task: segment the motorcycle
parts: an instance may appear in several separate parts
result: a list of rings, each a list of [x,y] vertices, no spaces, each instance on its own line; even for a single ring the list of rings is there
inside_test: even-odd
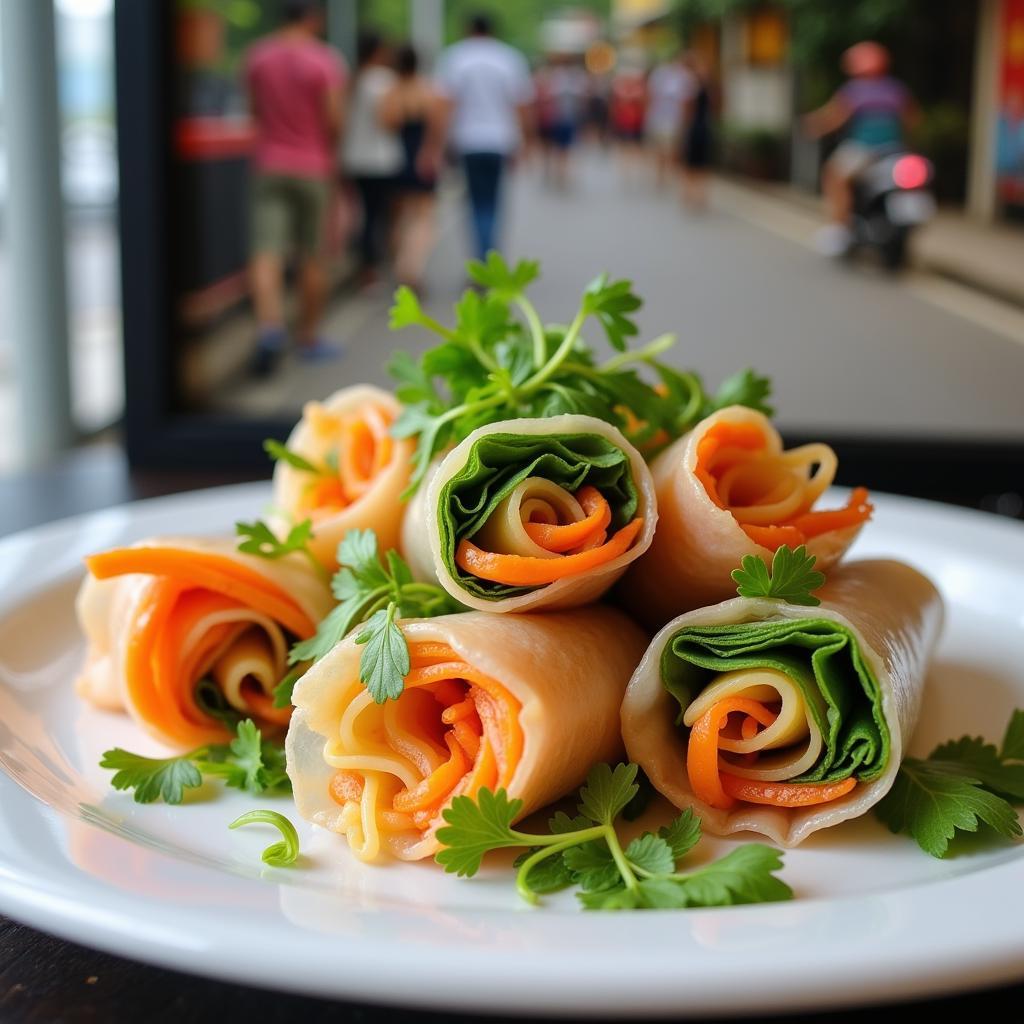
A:
[[[934,168],[930,161],[921,155],[901,149],[882,152],[854,179],[850,245],[846,252],[849,257],[860,248],[873,248],[879,251],[885,267],[896,272],[906,264],[908,239],[913,229],[931,219],[936,209],[935,199],[928,187],[934,177]]]

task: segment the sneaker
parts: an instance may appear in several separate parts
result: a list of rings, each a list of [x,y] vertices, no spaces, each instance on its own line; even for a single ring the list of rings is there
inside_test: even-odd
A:
[[[300,361],[311,363],[328,362],[340,359],[345,355],[343,347],[326,340],[318,338],[311,343],[297,345],[295,351]]]
[[[826,256],[834,258],[844,255],[848,250],[852,241],[852,234],[846,226],[833,223],[824,226],[817,231],[815,238],[815,246],[819,252]]]
[[[257,338],[255,348],[250,363],[250,373],[257,378],[265,378],[271,375],[277,367],[283,355],[287,338],[283,328],[272,328],[261,331]]]

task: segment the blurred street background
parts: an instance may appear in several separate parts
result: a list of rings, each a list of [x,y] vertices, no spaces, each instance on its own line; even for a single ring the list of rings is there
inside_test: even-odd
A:
[[[501,147],[501,185],[493,244],[512,256],[542,260],[537,306],[553,322],[570,318],[583,285],[600,271],[631,278],[646,303],[640,319],[647,337],[671,330],[681,338],[671,358],[698,371],[710,385],[748,364],[773,377],[782,426],[859,437],[1024,440],[1024,0],[593,0],[567,3],[442,0],[329,0],[324,5],[275,0],[178,0],[173,6],[171,110],[153,111],[168,146],[176,238],[166,257],[174,293],[168,326],[170,349],[143,372],[161,374],[173,413],[242,422],[294,419],[305,401],[358,381],[387,382],[383,364],[394,347],[420,348],[425,335],[389,333],[386,313],[396,284],[409,283],[442,322],[467,284],[464,262],[480,246],[459,119],[465,120],[466,43],[501,43],[515,73],[516,144]],[[68,415],[71,441],[118,440],[126,396],[145,386],[123,375],[114,0],[53,0],[67,306]],[[834,210],[820,196],[831,155],[877,113],[877,98],[857,107],[843,53],[866,39],[884,45],[890,60],[884,76],[908,97],[899,146],[929,161],[925,191],[938,203],[912,232],[895,274],[882,247],[839,260],[823,227],[836,228]],[[266,179],[287,171],[266,154],[274,117],[276,56],[299,44],[315,46],[325,90],[341,104],[323,170],[299,172],[324,183],[314,248],[268,224],[286,208],[267,205]],[[17,261],[8,240],[9,68],[0,69],[0,471],[55,456],[29,444],[34,396],[21,387],[35,344],[11,323]],[[805,114],[839,103],[848,120],[825,131]],[[325,295],[323,315],[304,307],[319,287]],[[1,36],[20,0],[4,0]]]

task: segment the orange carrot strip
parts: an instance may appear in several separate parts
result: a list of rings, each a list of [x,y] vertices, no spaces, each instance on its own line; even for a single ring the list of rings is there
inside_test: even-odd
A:
[[[170,547],[140,547],[114,549],[87,557],[86,565],[96,579],[105,579],[127,574],[144,574],[172,579],[191,588],[204,588],[220,593],[269,616],[301,639],[307,639],[315,633],[316,625],[292,598],[267,578],[249,567],[223,555]]]
[[[802,531],[792,525],[770,525],[740,524],[744,533],[757,544],[773,552],[783,545],[787,545],[794,549],[805,543],[806,538]]]
[[[854,789],[857,783],[855,779],[851,777],[839,782],[819,785],[781,782],[766,782],[738,777],[723,772],[720,776],[722,788],[729,797],[751,803],[782,807],[806,807],[833,801],[843,797]]]
[[[714,704],[691,728],[687,753],[687,774],[695,796],[706,804],[719,809],[729,809],[734,801],[721,786],[719,766],[719,733],[732,712],[744,713],[764,726],[770,725],[777,716],[762,704],[749,698],[729,697]]]
[[[754,451],[764,448],[766,442],[763,432],[756,425],[721,422],[709,428],[698,444],[694,474],[703,485],[709,497],[716,506],[724,509],[725,505],[719,497],[716,477],[712,473],[712,464],[715,460],[715,456],[725,447],[734,447]]]
[[[461,541],[456,553],[456,562],[462,570],[478,578],[511,586],[538,586],[597,568],[617,558],[629,549],[642,528],[643,519],[639,517],[621,529],[608,541],[600,547],[559,558],[544,558],[485,552],[465,538]]]
[[[459,744],[466,752],[469,757],[475,759],[480,749],[482,728],[477,717],[475,723],[465,719],[457,721],[453,726],[452,731]]]
[[[355,771],[340,769],[335,772],[330,781],[328,788],[329,794],[336,803],[343,805],[349,802],[361,800],[364,786],[363,778]]]
[[[585,545],[592,535],[604,532],[611,521],[611,510],[607,501],[594,486],[587,485],[581,488],[575,496],[587,517],[575,523],[563,525],[555,525],[540,523],[526,523],[524,528],[529,537],[545,550],[560,553]]]
[[[320,476],[309,485],[305,494],[305,506],[315,511],[326,509],[333,511],[347,506],[350,502],[340,478],[335,476]]]
[[[813,511],[804,514],[792,521],[791,525],[798,529],[808,539],[836,530],[847,528],[867,521],[873,513],[873,507],[870,503],[867,488],[859,487],[853,491],[845,508],[834,510]]]
[[[279,708],[274,706],[274,699],[266,694],[258,685],[243,685],[242,695],[247,705],[256,717],[269,724],[284,726],[288,724],[291,716],[292,707]]]
[[[415,787],[401,791],[395,795],[393,802],[394,811],[408,813],[431,807],[443,800],[447,795],[464,776],[470,765],[464,752],[452,733],[448,732],[444,735],[450,754],[450,758]]]

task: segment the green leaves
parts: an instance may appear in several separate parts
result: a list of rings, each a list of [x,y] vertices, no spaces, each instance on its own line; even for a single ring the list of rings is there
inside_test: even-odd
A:
[[[295,827],[287,817],[273,810],[257,809],[243,814],[229,824],[228,828],[233,830],[246,825],[255,824],[268,824],[278,829],[282,836],[281,840],[266,847],[263,852],[261,859],[270,866],[284,867],[293,865],[298,860],[300,849],[299,838]]]
[[[289,449],[282,443],[273,439],[268,439],[263,442],[263,449],[273,461],[282,461],[300,471],[311,473],[315,475],[322,475],[327,471],[326,467],[317,466],[297,453]]]
[[[256,521],[252,523],[240,522],[235,523],[236,535],[242,539],[237,546],[239,551],[272,560],[278,559],[305,548],[313,534],[312,521],[307,519],[292,527],[283,540],[279,539],[263,521]]]
[[[443,814],[447,824],[436,832],[442,847],[435,859],[450,872],[469,877],[478,871],[484,854],[498,848],[527,847],[516,861],[518,892],[533,904],[541,894],[576,885],[580,902],[586,909],[642,909],[714,906],[790,899],[791,889],[773,874],[781,867],[781,855],[771,848],[756,844],[738,847],[718,861],[690,872],[677,872],[676,865],[700,840],[700,822],[689,809],[655,834],[647,831],[622,847],[614,822],[638,793],[636,764],[598,765],[593,768],[580,792],[579,815],[571,818],[561,810],[550,819],[548,835],[524,834],[511,826],[522,810],[522,801],[509,799],[506,791],[481,790],[476,803],[466,796],[457,797]]]
[[[363,630],[356,638],[356,644],[366,645],[360,660],[360,677],[378,705],[389,699],[397,699],[403,691],[405,676],[410,672],[410,658],[407,643],[401,630],[394,621],[398,606],[392,601],[386,609],[377,610],[367,621]]]
[[[388,550],[385,567],[379,559],[377,535],[371,530],[352,530],[347,533],[338,548],[337,557],[341,567],[331,580],[332,591],[339,604],[320,622],[313,638],[294,644],[289,653],[289,665],[307,665],[328,654],[357,624],[367,624],[355,641],[366,646],[360,658],[360,678],[379,702],[400,696],[409,666],[408,646],[395,618],[430,617],[462,610],[460,606],[438,585],[416,583],[408,566],[396,551]],[[290,681],[287,675],[275,691],[275,701]],[[297,677],[286,687],[289,698]]]
[[[950,842],[958,831],[976,832],[983,823],[1005,838],[1016,839],[1023,833],[1011,802],[1024,802],[1024,712],[1018,709],[1011,716],[1000,749],[978,737],[965,736],[937,746],[926,759],[905,758],[892,788],[876,808],[876,815],[894,832],[908,832],[924,851],[939,859],[947,854]]]
[[[220,778],[227,786],[253,793],[288,791],[291,787],[286,773],[284,750],[279,743],[262,739],[260,731],[250,719],[238,723],[235,737],[227,744],[214,744],[201,747],[181,756],[163,759],[146,757],[117,748],[105,751],[99,765],[116,773],[110,782],[115,789],[132,792],[136,803],[150,803],[162,800],[168,804],[181,804],[185,790],[200,787],[205,776]]]
[[[774,414],[774,409],[767,401],[771,394],[772,386],[770,378],[760,376],[748,368],[738,372],[724,381],[705,407],[703,415],[709,415],[716,410],[733,405],[745,406],[760,412],[770,417]]]
[[[794,550],[785,545],[775,550],[770,571],[760,557],[752,555],[744,556],[741,563],[742,567],[730,573],[737,584],[737,592],[740,596],[754,598],[771,598],[802,606],[816,606],[822,602],[810,592],[821,587],[825,582],[825,575],[813,569],[816,558],[807,554],[804,544]]]
[[[417,362],[405,352],[395,356],[388,367],[405,410],[392,429],[395,436],[418,438],[413,476],[405,497],[416,491],[435,455],[482,425],[505,419],[583,413],[616,425],[649,454],[648,443],[656,437],[660,447],[689,429],[704,413],[732,400],[764,409],[769,382],[747,370],[727,381],[714,399],[708,398],[698,377],[661,364],[657,358],[676,342],[673,335],[662,335],[643,347],[628,349],[627,342],[639,332],[633,315],[642,304],[628,280],[611,281],[603,274],[586,286],[568,326],[545,326],[525,291],[540,273],[537,261],[521,261],[511,267],[494,251],[485,260],[468,263],[468,273],[485,294],[467,291],[454,308],[455,326],[449,329],[426,314],[408,288],[397,290],[390,320],[392,328],[422,327],[438,335],[441,343],[425,351]],[[596,319],[618,354],[601,365],[582,334],[585,326]],[[637,366],[660,379],[661,391],[637,372]]]

